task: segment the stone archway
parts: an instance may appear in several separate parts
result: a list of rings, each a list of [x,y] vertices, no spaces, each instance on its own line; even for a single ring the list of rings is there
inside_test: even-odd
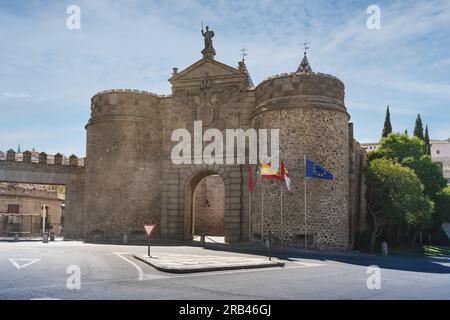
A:
[[[219,175],[215,174],[216,175],[209,175],[198,182],[193,191],[191,218],[192,229],[191,232],[194,236],[209,236],[224,237],[225,234],[224,229],[225,194],[225,186],[223,180]]]
[[[193,237],[193,210],[194,205],[193,201],[194,197],[194,193],[196,188],[202,180],[209,176],[219,176],[223,182],[224,186],[224,214],[223,214],[225,242],[236,242],[240,241],[240,233],[241,223],[240,219],[241,203],[241,182],[240,171],[239,173],[239,177],[230,177],[231,173],[227,170],[222,169],[216,170],[202,169],[193,171],[186,180],[184,192],[184,206],[183,229],[183,238],[190,241]]]

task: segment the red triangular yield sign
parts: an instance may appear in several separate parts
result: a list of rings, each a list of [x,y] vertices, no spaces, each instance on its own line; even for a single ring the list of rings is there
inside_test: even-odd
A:
[[[150,237],[152,233],[155,229],[156,228],[156,224],[146,224],[145,226],[144,224],[144,229],[148,237]]]

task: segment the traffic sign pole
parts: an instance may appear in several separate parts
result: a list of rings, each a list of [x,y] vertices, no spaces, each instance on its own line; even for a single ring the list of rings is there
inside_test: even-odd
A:
[[[150,237],[148,237],[148,256],[151,257],[150,250]]]
[[[146,224],[145,226],[144,224],[144,229],[147,235],[148,239],[148,256],[151,257],[150,246],[150,241],[151,235],[156,228],[156,224]]]

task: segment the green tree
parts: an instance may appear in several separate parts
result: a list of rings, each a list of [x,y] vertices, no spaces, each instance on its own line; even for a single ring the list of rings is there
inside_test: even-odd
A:
[[[414,136],[420,138],[418,139],[424,140],[424,136],[423,129],[422,121],[420,115],[421,114],[418,114],[416,119],[414,131]]]
[[[419,160],[422,155],[424,155],[424,142],[417,137],[413,137],[409,138],[406,134],[394,133],[390,133],[387,137],[382,139],[379,147],[369,158],[369,160],[377,158],[386,158],[395,160],[401,163],[405,158],[411,157],[417,160]]]
[[[442,170],[438,164],[432,162],[432,158],[428,155],[422,155],[419,160],[415,159],[411,157],[405,158],[402,163],[412,169],[413,169],[416,174],[421,181],[424,187],[424,193],[429,197],[435,201],[436,196],[443,188],[447,186],[447,179],[443,175]]]
[[[431,155],[431,146],[429,136],[428,129],[428,125],[426,125],[424,140],[425,144],[425,152],[427,155]]]
[[[367,193],[366,196],[368,210],[371,220],[372,228],[370,244],[371,251],[373,251],[376,240],[382,233],[388,224],[398,225],[403,224],[407,225],[408,230],[412,228],[421,230],[431,219],[433,204],[423,193],[423,187],[419,179],[412,169],[406,167],[391,159],[375,159],[370,162],[366,172]]]
[[[446,187],[441,190],[436,196],[435,205],[435,223],[437,228],[440,228],[443,223],[446,222],[450,222],[450,187]]]
[[[392,134],[392,128],[391,124],[390,115],[389,104],[387,107],[385,118],[384,125],[382,133],[382,136],[383,138],[388,136],[391,132]]]

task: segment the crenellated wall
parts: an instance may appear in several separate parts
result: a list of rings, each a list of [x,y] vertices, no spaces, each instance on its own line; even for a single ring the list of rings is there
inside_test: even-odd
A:
[[[33,158],[29,156],[28,152],[24,152],[22,158],[17,157],[16,153],[10,149],[5,160],[0,160],[0,181],[5,182],[58,185],[66,185],[66,203],[64,215],[65,219],[64,228],[64,235],[68,238],[82,238],[82,220],[84,213],[84,194],[83,190],[85,174],[85,168],[80,165],[84,163],[73,154],[66,162],[61,154],[53,156],[48,156],[43,152],[39,153],[37,157]]]

